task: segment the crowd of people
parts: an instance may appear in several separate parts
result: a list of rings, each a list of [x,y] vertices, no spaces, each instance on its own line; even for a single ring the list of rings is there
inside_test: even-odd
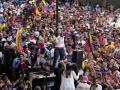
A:
[[[76,2],[73,0],[60,0],[58,3],[58,22],[56,22],[56,5],[55,1],[49,0],[42,1],[42,3],[38,0],[0,0],[0,75],[1,73],[0,80],[0,90],[31,90],[31,87],[28,76],[29,76],[29,69],[33,68],[41,70],[52,71],[56,74],[54,89],[57,90],[75,90],[75,88],[78,90],[116,90],[120,89],[120,9],[114,9],[114,6],[110,5],[102,8],[102,5],[97,4],[94,6],[89,2],[84,5],[84,4]],[[72,62],[73,50],[79,50],[83,51],[82,68],[78,68],[76,64]],[[34,90],[40,90],[41,88],[37,85]],[[58,23],[58,27],[56,27],[56,23]]]

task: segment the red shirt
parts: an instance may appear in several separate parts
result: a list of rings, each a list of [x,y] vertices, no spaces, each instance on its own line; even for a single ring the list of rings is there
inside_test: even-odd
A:
[[[104,38],[102,35],[97,37],[99,41],[99,42],[103,42]]]
[[[19,68],[19,72],[22,74],[26,73],[25,72],[26,66],[25,61],[24,63],[20,63],[18,67]]]

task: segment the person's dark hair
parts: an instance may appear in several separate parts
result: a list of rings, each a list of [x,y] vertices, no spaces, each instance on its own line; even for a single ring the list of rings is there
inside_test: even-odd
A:
[[[2,73],[2,79],[3,81],[7,81],[8,77],[7,78],[6,73]]]
[[[108,88],[109,87],[105,84],[103,84],[102,87],[103,90],[107,90]]]
[[[64,70],[64,66],[63,63],[58,63],[58,71],[60,72],[57,72],[61,75],[62,74]]]
[[[56,30],[55,33],[56,38],[57,36],[61,35],[60,30]]]
[[[58,66],[54,72],[54,73],[59,75],[59,78],[61,78],[61,74],[62,74],[64,70],[64,66],[63,63],[59,62],[58,65]]]
[[[44,54],[45,52],[45,48],[41,48],[40,50],[40,54]]]
[[[67,64],[66,67],[66,73],[65,71],[66,75],[66,79],[67,78],[70,76],[71,72],[72,69],[70,64]]]
[[[25,89],[25,85],[24,84],[20,84],[16,90],[24,90]]]
[[[18,57],[20,57],[20,52],[17,52],[16,55]]]
[[[58,63],[58,68],[63,68],[63,64],[62,63]]]
[[[72,70],[77,74],[78,74],[78,68],[77,64],[73,64],[72,66]]]
[[[100,79],[97,77],[93,77],[93,84],[96,84],[96,80]]]
[[[22,53],[20,53],[20,56],[24,56],[24,54]]]
[[[39,86],[37,86],[33,89],[36,90],[41,90],[41,87]]]

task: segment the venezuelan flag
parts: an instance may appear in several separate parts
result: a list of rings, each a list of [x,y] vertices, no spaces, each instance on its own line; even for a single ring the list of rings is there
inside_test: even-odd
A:
[[[89,40],[91,45],[93,41],[92,39],[92,35],[89,35]]]
[[[34,4],[36,15],[39,15],[40,14],[39,9],[35,0]]]
[[[47,8],[42,4],[44,3],[40,3],[39,5],[42,10],[46,13],[48,12]]]
[[[18,51],[19,43],[19,29],[16,34],[16,48]]]
[[[92,39],[92,35],[90,33],[88,43],[89,44],[89,48],[92,48],[92,44],[93,40]]]
[[[21,37],[22,32],[26,31],[22,28],[21,27],[18,31],[17,29],[16,38],[16,47],[17,51],[19,47],[19,37]]]
[[[84,47],[85,49],[86,50],[90,48],[91,50],[92,46],[93,40],[91,33],[86,41],[86,43]]]
[[[85,50],[89,49],[88,41],[86,41],[84,48]]]

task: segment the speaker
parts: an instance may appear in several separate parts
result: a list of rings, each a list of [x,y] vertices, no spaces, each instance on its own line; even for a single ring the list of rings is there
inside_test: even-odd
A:
[[[78,68],[82,68],[83,55],[83,51],[81,50],[74,50],[72,56],[72,62],[77,64]]]

